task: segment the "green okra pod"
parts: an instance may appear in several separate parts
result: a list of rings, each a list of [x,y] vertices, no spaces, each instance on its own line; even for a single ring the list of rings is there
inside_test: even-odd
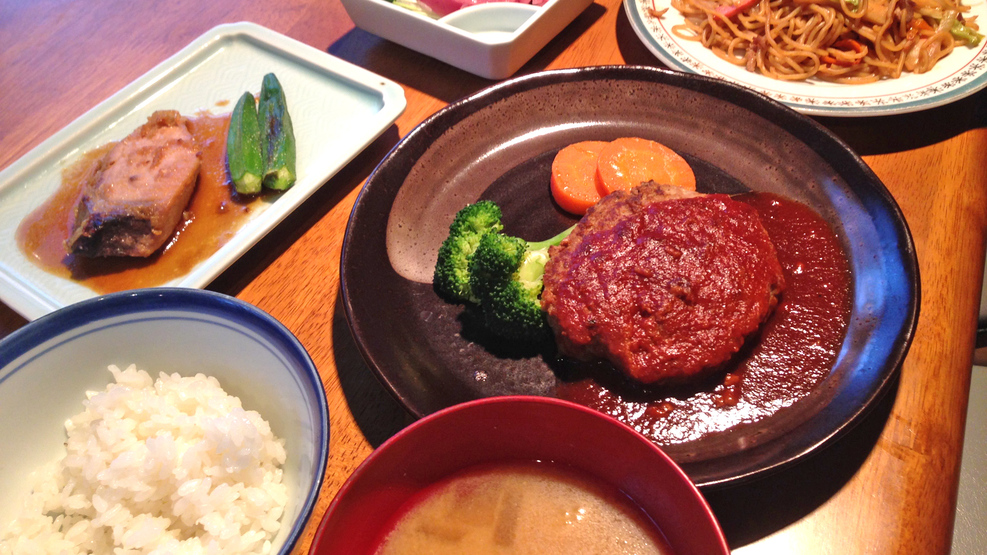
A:
[[[263,185],[276,190],[288,189],[294,182],[296,177],[296,149],[292,123],[287,108],[284,92],[277,78],[272,72],[264,76],[260,95],[258,111],[261,128],[261,141],[264,157]]]
[[[247,91],[238,101],[231,115],[227,140],[227,157],[229,172],[237,192],[243,194],[255,194],[261,192],[264,164],[261,148],[261,136],[257,110],[254,96]]]

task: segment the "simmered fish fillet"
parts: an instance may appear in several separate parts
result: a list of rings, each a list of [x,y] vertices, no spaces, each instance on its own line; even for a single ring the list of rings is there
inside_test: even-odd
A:
[[[119,256],[147,257],[164,245],[179,223],[194,190],[200,166],[200,151],[189,129],[189,121],[175,111],[158,111],[151,115],[146,123],[113,147],[103,160],[101,169],[83,194],[77,209],[75,229],[66,244],[71,253],[94,257]]]

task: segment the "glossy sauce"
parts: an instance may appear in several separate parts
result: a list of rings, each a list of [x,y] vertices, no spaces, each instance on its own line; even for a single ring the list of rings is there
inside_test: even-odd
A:
[[[508,463],[470,469],[435,485],[413,498],[391,526],[376,551],[376,555],[513,554],[561,554],[627,555],[670,554],[666,541],[652,521],[623,494],[581,474],[546,463]]]
[[[75,224],[75,212],[85,185],[97,171],[100,161],[115,143],[108,144],[88,152],[63,172],[61,186],[55,194],[22,221],[16,233],[17,244],[28,258],[50,273],[79,282],[100,294],[130,289],[160,285],[186,274],[228,242],[249,216],[253,205],[258,199],[237,197],[228,179],[225,150],[229,116],[200,115],[189,119],[193,135],[202,151],[200,171],[195,191],[181,221],[169,241],[158,251],[148,258],[89,258],[68,254],[65,244]]]
[[[847,328],[851,305],[851,286],[849,265],[838,239],[828,224],[815,212],[802,204],[768,193],[753,193],[734,197],[756,209],[777,251],[787,286],[775,311],[761,329],[714,379],[689,388],[647,390],[633,384],[594,377],[560,384],[556,393],[558,397],[580,403],[616,417],[659,444],[668,445],[690,441],[746,423],[757,422],[808,395],[828,374],[839,352]]]

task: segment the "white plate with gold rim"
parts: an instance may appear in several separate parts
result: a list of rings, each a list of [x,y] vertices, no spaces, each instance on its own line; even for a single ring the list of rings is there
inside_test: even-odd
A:
[[[727,80],[755,90],[808,115],[845,117],[885,115],[914,112],[946,104],[968,96],[987,86],[987,40],[982,40],[977,47],[959,47],[937,63],[931,71],[921,74],[906,73],[897,79],[888,79],[866,84],[838,84],[814,79],[790,82],[773,79],[727,62],[697,42],[684,39],[674,34],[671,29],[685,20],[670,4],[670,0],[623,0],[624,8],[633,29],[649,50],[670,68]],[[979,15],[979,22],[987,22],[987,2],[983,0],[966,1],[971,7],[970,15]],[[653,13],[664,8],[669,8],[660,18]]]

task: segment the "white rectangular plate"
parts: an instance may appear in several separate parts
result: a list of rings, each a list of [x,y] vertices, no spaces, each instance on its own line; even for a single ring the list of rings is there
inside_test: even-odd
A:
[[[401,86],[326,53],[250,22],[217,26],[138,79],[80,117],[0,173],[0,300],[30,320],[62,307],[98,295],[79,283],[47,273],[28,259],[16,244],[15,233],[21,221],[60,187],[62,171],[86,151],[106,143],[122,139],[158,109],[175,109],[188,116],[205,110],[216,114],[228,112],[244,91],[258,92],[263,75],[274,71],[286,92],[297,144],[297,183],[273,202],[260,204],[231,240],[184,276],[163,285],[202,289],[389,127],[407,106]]]

